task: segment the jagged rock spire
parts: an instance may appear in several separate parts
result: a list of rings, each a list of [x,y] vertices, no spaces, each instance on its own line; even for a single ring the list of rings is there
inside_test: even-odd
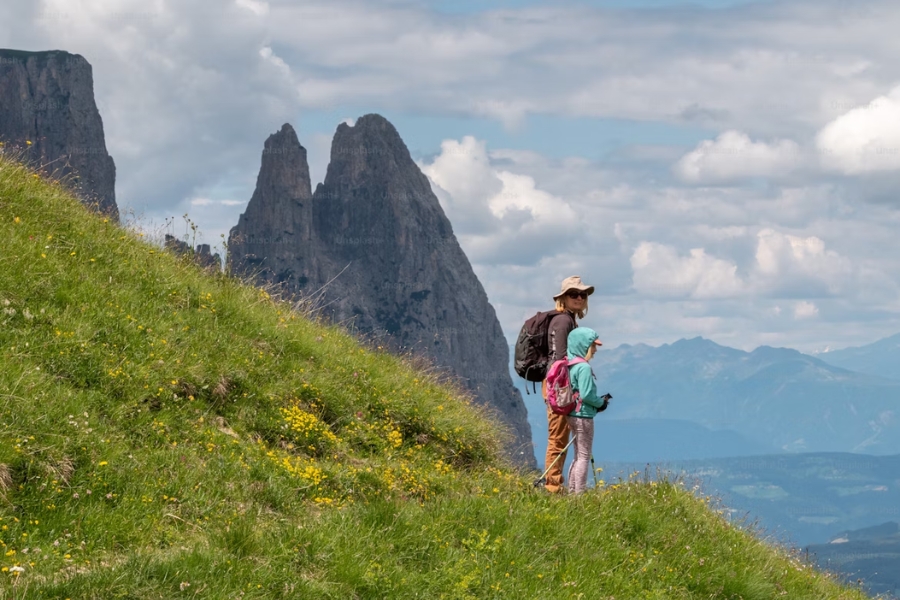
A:
[[[301,146],[292,125],[284,124],[281,129],[266,140],[262,154],[256,189],[238,223],[230,232],[228,246],[228,262],[235,271],[251,274],[268,283],[292,281],[297,249],[310,244],[311,206],[312,195],[306,149]]]
[[[367,335],[380,337],[389,347],[429,357],[435,365],[459,377],[478,402],[492,407],[514,433],[510,454],[521,464],[534,465],[531,434],[522,397],[512,384],[508,369],[508,346],[495,313],[424,174],[418,168],[395,128],[380,115],[370,114],[359,118],[354,125],[340,124],[333,138],[330,162],[324,182],[318,185],[310,202],[297,199],[297,192],[276,193],[266,181],[309,180],[304,151],[303,164],[267,165],[265,159],[251,205],[231,234],[229,262],[237,272],[254,272],[263,280],[281,283],[291,294],[319,294],[322,313]],[[271,223],[292,223],[294,235],[272,234]],[[272,242],[267,246],[238,243],[255,238]]]

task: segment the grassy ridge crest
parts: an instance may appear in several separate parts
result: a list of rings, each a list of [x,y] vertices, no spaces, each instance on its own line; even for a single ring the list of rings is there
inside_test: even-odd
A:
[[[855,598],[859,595],[731,525],[717,512],[677,484],[629,480],[577,498],[551,497],[537,492],[500,457],[502,444],[492,425],[458,389],[392,355],[364,345],[340,329],[309,320],[290,304],[221,274],[210,274],[88,211],[61,186],[0,155],[0,541],[0,598],[479,598],[490,597],[605,598]]]

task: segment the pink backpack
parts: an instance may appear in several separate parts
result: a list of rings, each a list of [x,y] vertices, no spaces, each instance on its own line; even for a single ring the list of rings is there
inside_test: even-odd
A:
[[[569,372],[569,367],[581,362],[588,362],[583,358],[577,357],[570,361],[560,359],[552,364],[547,375],[547,401],[552,412],[556,414],[567,415],[579,409],[581,405],[580,397],[577,391],[573,391],[570,381]]]

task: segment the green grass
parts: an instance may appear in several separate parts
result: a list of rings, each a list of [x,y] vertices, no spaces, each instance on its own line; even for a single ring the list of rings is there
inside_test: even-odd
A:
[[[454,387],[405,360],[361,343],[341,330],[312,321],[290,304],[224,275],[211,275],[85,210],[60,187],[0,156],[0,481],[0,598],[732,598],[851,599],[861,595],[800,563],[797,558],[729,524],[722,514],[675,482],[624,481],[578,497],[552,497],[530,487],[534,474],[519,474],[503,460],[495,425]]]

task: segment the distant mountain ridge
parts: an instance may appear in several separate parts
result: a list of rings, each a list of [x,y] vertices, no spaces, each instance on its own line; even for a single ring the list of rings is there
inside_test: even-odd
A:
[[[894,335],[863,346],[825,352],[814,355],[819,359],[830,364],[860,373],[900,380],[900,333]]]
[[[900,451],[888,433],[897,429],[895,401],[900,390],[896,380],[856,372],[822,361],[823,355],[809,356],[792,349],[763,346],[748,353],[699,337],[654,347],[645,344],[625,345],[600,351],[592,362],[601,388],[615,396],[610,409],[600,417],[594,452],[608,460],[649,462],[757,455],[775,452],[844,451],[889,454]],[[533,432],[538,460],[542,461],[546,446],[544,403],[509,367],[526,403]],[[871,345],[878,350],[884,340]]]
[[[748,352],[726,347],[699,337],[657,347],[625,345],[596,354],[593,364],[600,388],[613,394],[615,399],[607,419],[677,419],[694,422],[713,430],[731,430],[776,452],[862,452],[874,454],[900,453],[900,419],[897,410],[900,382],[880,377],[852,372],[791,349],[764,346]]]
[[[595,434],[593,450],[597,460],[620,462],[656,462],[672,460],[710,459],[720,457],[759,455],[773,452],[768,445],[750,440],[733,430],[713,430],[697,423],[681,419],[661,419],[653,418],[621,419],[614,417],[615,409],[595,420]],[[522,394],[527,409],[534,440],[535,454],[539,464],[543,464],[547,445],[546,433],[547,423],[545,406],[539,392],[533,393],[530,385],[513,375],[513,381]]]

